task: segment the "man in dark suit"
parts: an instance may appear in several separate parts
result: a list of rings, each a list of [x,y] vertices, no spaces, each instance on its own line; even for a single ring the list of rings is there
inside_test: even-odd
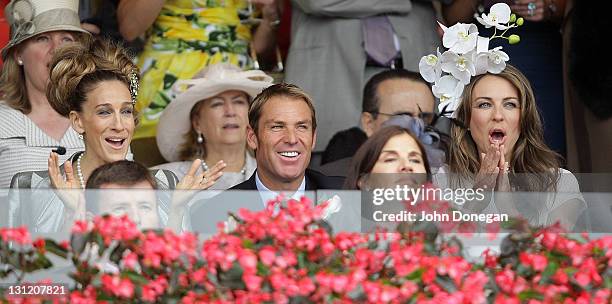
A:
[[[310,191],[322,189],[342,189],[343,178],[326,176],[313,170],[307,169],[316,140],[316,124],[315,110],[310,97],[297,86],[283,83],[271,86],[263,90],[252,103],[249,110],[249,126],[247,130],[247,142],[250,148],[254,150],[257,163],[257,170],[248,180],[229,189],[230,190],[254,190],[249,200],[244,196],[238,197],[234,191],[225,192],[214,198],[195,207],[191,213],[191,223],[195,231],[210,233],[215,221],[226,220],[228,211],[236,211],[238,207],[247,207],[252,210],[263,209],[267,201],[275,199],[281,192],[286,197],[298,199]]]
[[[389,119],[397,115],[406,115],[422,118],[427,124],[433,117],[435,99],[428,83],[416,72],[400,69],[384,70],[373,76],[366,84],[363,91],[361,121],[362,129],[356,127],[338,132],[331,139],[322,155],[321,165],[317,168],[325,174],[332,172],[339,176],[346,176],[352,157],[361,145]]]

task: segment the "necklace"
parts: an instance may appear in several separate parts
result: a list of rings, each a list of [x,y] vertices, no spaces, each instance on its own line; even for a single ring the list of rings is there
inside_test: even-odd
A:
[[[208,166],[204,160],[203,159],[201,163],[201,167],[203,171],[204,172],[210,171]],[[241,170],[239,173],[242,174],[243,180],[243,181],[246,180],[246,162],[245,160],[245,165]]]
[[[85,184],[81,168],[81,159],[84,153],[81,153],[77,159],[77,173],[82,190],[83,189],[85,188]]]

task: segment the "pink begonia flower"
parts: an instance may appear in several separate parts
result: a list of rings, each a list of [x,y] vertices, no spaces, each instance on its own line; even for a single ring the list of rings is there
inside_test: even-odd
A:
[[[488,247],[486,250],[485,249],[481,255],[484,257],[484,263],[486,267],[494,269],[498,264],[497,256],[495,254],[491,254],[491,251]]]
[[[470,298],[469,303],[486,303],[485,290],[485,286],[489,280],[488,276],[482,271],[477,271],[472,273],[468,273],[467,276],[461,286],[461,291],[465,294],[469,295]]]
[[[548,261],[546,257],[542,255],[538,254],[532,254],[524,252],[519,253],[519,259],[521,263],[532,268],[536,271],[540,272],[544,270],[546,267],[548,263]]]
[[[16,228],[0,228],[0,236],[4,242],[14,242],[20,245],[27,245],[32,243],[31,237],[28,229],[24,226]]]
[[[155,302],[158,296],[162,295],[168,287],[168,280],[163,276],[158,276],[158,277],[146,284],[142,288],[142,296],[145,301]]]
[[[303,296],[307,295],[313,292],[316,288],[315,284],[314,283],[310,278],[306,277],[301,279],[297,282],[297,285],[299,289],[299,294]]]
[[[75,221],[71,231],[74,234],[84,234],[88,232],[89,232],[90,228],[89,222],[87,221],[82,221],[78,220],[76,221]]]
[[[114,295],[119,297],[130,298],[134,295],[134,285],[129,279],[125,278],[120,278],[119,276],[104,274],[101,278],[102,286],[106,291]]]
[[[509,296],[502,294],[498,294],[496,298],[495,299],[494,303],[499,304],[521,304],[521,302],[518,297],[514,296]]]
[[[33,247],[37,248],[37,249],[39,252],[44,254],[46,252],[45,247],[46,242],[45,240],[41,238],[37,238],[36,240],[32,242]]]
[[[91,285],[88,285],[83,292],[76,290],[78,291],[73,291],[70,295],[70,303],[75,304],[94,304],[98,303],[96,299],[96,292],[95,288]]]
[[[243,250],[240,257],[239,257],[238,261],[242,268],[244,272],[252,273],[256,273],[257,269],[257,256],[252,252],[248,250]]]
[[[407,281],[403,283],[399,291],[402,297],[407,298],[412,297],[413,294],[418,291],[418,285],[412,281]]]
[[[98,230],[102,236],[106,245],[109,245],[113,240],[120,241],[127,241],[132,240],[136,238],[141,234],[140,231],[135,223],[131,221],[127,215],[118,218],[116,217],[104,216],[106,217],[96,217],[94,220],[94,229]]]
[[[263,281],[263,278],[259,276],[252,274],[247,274],[245,273],[242,278],[249,291],[258,291],[261,289],[261,285]]]
[[[331,286],[333,291],[341,294],[347,292],[346,288],[348,284],[349,280],[347,276],[345,275],[331,275]]]
[[[276,258],[276,254],[275,249],[271,246],[263,246],[259,251],[259,258],[263,264],[267,266],[271,266]]]
[[[130,251],[126,251],[122,260],[124,267],[128,269],[135,269],[137,264],[138,264],[138,255],[135,253]]]

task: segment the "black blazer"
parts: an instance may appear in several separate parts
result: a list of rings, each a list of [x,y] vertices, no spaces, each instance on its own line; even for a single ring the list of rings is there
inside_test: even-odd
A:
[[[207,235],[214,234],[217,230],[217,223],[227,220],[229,211],[236,214],[240,208],[247,208],[255,211],[264,209],[264,203],[257,191],[255,172],[249,179],[229,189],[208,200],[197,201],[191,206],[190,210],[191,226],[194,231]],[[327,176],[314,170],[306,169],[305,175],[306,179],[305,191],[313,191],[321,189],[342,189],[344,178],[336,176]],[[249,193],[240,194],[239,192],[250,190]],[[317,202],[317,198],[312,199]]]
[[[305,174],[306,180],[305,191],[312,191],[320,189],[342,189],[344,181],[344,178],[341,176],[328,176],[314,170],[306,169]],[[256,170],[249,179],[237,185],[232,187],[227,190],[257,190],[256,183]]]

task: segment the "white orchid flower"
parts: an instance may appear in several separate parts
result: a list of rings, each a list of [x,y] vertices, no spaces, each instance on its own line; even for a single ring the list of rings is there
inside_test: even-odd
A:
[[[457,79],[451,75],[445,75],[440,78],[432,87],[432,91],[435,97],[439,98],[440,102],[439,107],[440,112],[446,105],[451,105],[446,109],[453,111],[457,108],[462,92],[463,94],[464,85]]]
[[[497,74],[502,72],[506,66],[506,62],[509,60],[509,56],[505,52],[501,51],[502,47],[501,46],[493,49],[488,52],[488,72]]]
[[[440,53],[437,49],[437,55],[431,54],[422,57],[419,63],[419,71],[424,80],[428,82],[433,83],[437,81],[441,76]]]
[[[470,81],[471,76],[476,75],[476,69],[474,63],[475,52],[470,52],[466,54],[457,54],[451,51],[446,51],[441,57],[441,67],[443,71],[449,73],[457,79],[460,80],[463,85],[467,85]]]
[[[443,45],[447,48],[452,52],[460,54],[464,54],[470,52],[476,47],[478,32],[476,25],[471,24],[458,23],[448,28],[442,27],[444,31],[443,40]]]
[[[486,27],[486,28],[495,27],[500,30],[505,30],[510,27],[506,25],[510,20],[511,10],[509,6],[505,3],[496,3],[491,7],[488,15],[483,13],[481,17],[476,17],[477,21]]]
[[[502,47],[501,46],[490,50],[487,52],[478,54],[476,60],[475,59],[476,73],[477,75],[482,74],[487,72],[497,74],[501,72],[505,69],[506,65],[506,61],[509,61],[509,56],[505,52],[501,51]]]

